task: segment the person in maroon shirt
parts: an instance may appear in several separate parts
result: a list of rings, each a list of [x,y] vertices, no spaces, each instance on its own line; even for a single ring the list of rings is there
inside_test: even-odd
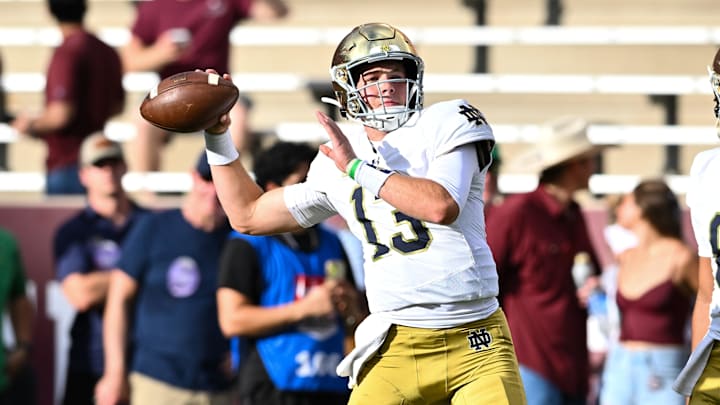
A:
[[[538,189],[528,193],[508,196],[487,218],[488,242],[497,265],[501,304],[507,316],[514,342],[529,405],[584,404],[588,390],[589,364],[586,336],[586,303],[591,291],[598,286],[598,277],[590,275],[578,289],[573,278],[572,269],[577,257],[590,258],[596,273],[599,266],[580,207],[573,197],[576,192],[588,188],[589,179],[595,168],[595,158],[601,149],[591,144],[586,135],[587,123],[580,118],[563,117],[542,127],[538,140],[529,151],[519,156],[511,165],[540,173]]]
[[[124,71],[153,71],[159,73],[161,79],[180,72],[211,68],[223,73],[229,72],[230,32],[239,21],[247,19],[267,21],[282,17],[288,13],[284,0],[155,0],[140,2],[137,7],[137,16],[132,28],[132,37],[122,51]],[[134,144],[134,170],[143,172],[160,170],[161,165],[161,148],[170,138],[170,133],[154,126],[143,120],[138,115],[137,134]],[[241,151],[249,151],[251,142],[247,115],[249,107],[249,99],[242,97],[230,113],[234,123],[233,138],[236,147]]]
[[[126,95],[122,86],[122,71],[120,58],[116,51],[84,28],[83,19],[87,8],[85,0],[48,0],[49,10],[57,22],[63,39],[61,44],[53,53],[47,72],[44,111],[36,118],[21,113],[11,124],[20,133],[43,139],[47,143],[46,178],[46,193],[51,194],[84,194],[78,175],[78,155],[81,143],[91,133],[103,130],[108,119],[122,111]]]

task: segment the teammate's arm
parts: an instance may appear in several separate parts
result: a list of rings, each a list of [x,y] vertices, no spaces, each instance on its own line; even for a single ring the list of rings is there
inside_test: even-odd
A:
[[[698,268],[698,285],[697,296],[692,317],[692,349],[694,350],[698,344],[706,334],[708,330],[710,322],[710,315],[709,310],[713,288],[715,281],[712,274],[711,258],[707,257],[700,257]]]

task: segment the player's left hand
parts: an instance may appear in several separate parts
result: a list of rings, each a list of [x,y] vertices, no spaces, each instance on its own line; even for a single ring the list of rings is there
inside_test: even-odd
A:
[[[332,144],[332,148],[326,145],[320,145],[320,151],[334,161],[338,169],[345,173],[347,166],[356,156],[354,151],[347,138],[334,120],[322,112],[318,111],[316,115],[318,121],[323,127],[327,133]]]

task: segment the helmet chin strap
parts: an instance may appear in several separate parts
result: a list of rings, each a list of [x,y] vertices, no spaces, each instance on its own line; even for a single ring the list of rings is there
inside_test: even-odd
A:
[[[409,112],[405,106],[392,106],[390,107],[381,107],[374,110],[371,117],[365,117],[363,121],[374,128],[385,131],[393,131],[405,124],[409,118]]]
[[[342,105],[334,98],[322,96],[320,99],[321,102],[335,106],[339,108],[342,108]]]

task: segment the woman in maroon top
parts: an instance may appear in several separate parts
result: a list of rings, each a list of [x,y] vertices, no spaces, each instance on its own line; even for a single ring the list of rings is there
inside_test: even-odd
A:
[[[663,180],[646,180],[637,185],[633,191],[625,196],[617,211],[617,222],[637,235],[638,245],[627,250],[618,257],[619,267],[616,298],[620,315],[620,343],[611,349],[604,373],[601,400],[601,404],[643,404],[650,403],[667,405],[684,404],[686,399],[672,389],[672,383],[684,365],[688,355],[687,328],[692,298],[697,288],[697,254],[683,241],[681,229],[681,212],[678,199]]]
[[[529,405],[585,405],[588,390],[589,362],[586,341],[586,303],[590,292],[598,283],[598,277],[590,276],[578,290],[572,277],[572,268],[577,255],[589,257],[596,273],[599,267],[580,206],[573,199],[575,192],[588,188],[589,179],[595,169],[595,158],[601,150],[588,140],[586,132],[587,124],[584,120],[572,117],[563,117],[541,127],[541,134],[531,149],[510,163],[511,167],[539,172],[539,185],[534,192],[509,196],[487,218],[488,241],[497,265],[500,285],[500,298],[510,326]]]

